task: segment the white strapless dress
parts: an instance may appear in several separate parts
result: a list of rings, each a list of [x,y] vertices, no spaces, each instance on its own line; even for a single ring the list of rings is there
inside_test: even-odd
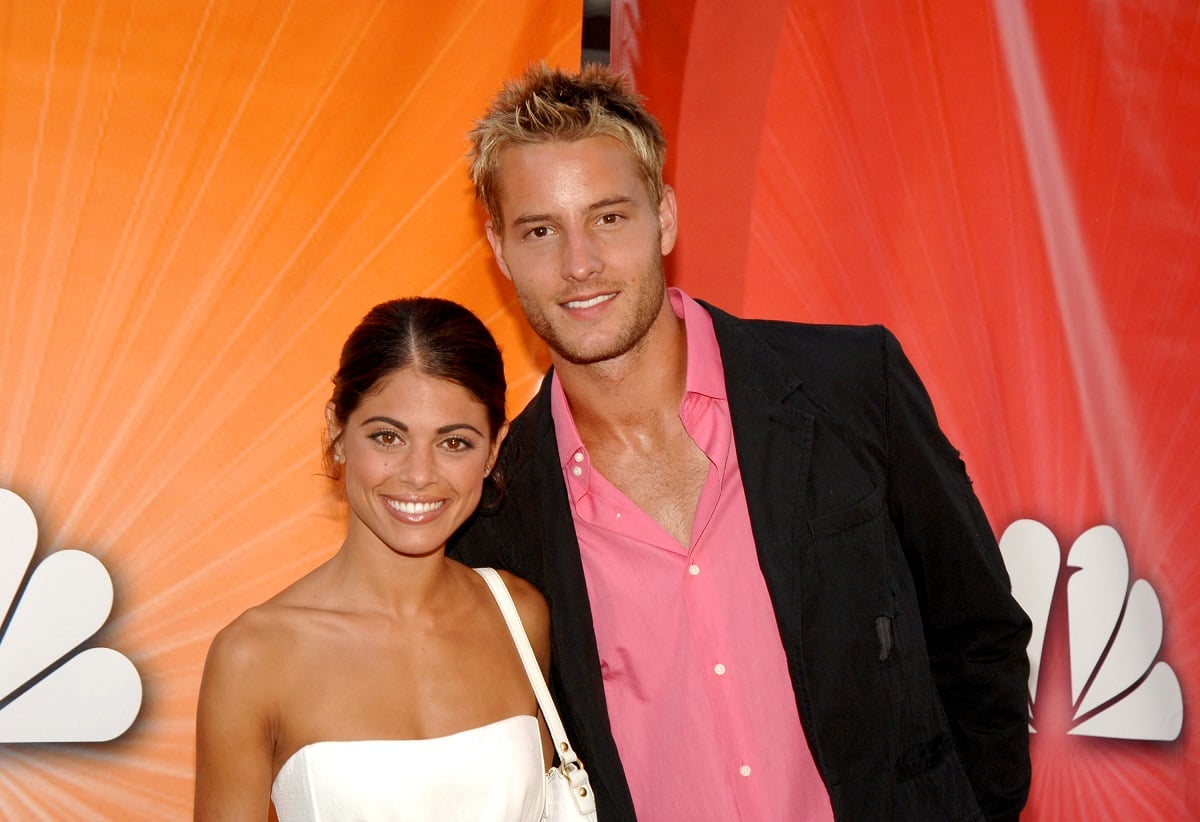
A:
[[[538,720],[522,714],[444,737],[416,740],[323,741],[304,746],[288,759],[277,775],[271,792],[280,822],[331,822],[335,820],[383,820],[398,822],[538,822],[543,812],[545,773]]]

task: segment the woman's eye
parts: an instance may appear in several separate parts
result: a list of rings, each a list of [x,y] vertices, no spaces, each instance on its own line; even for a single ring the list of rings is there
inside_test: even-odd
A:
[[[466,438],[460,437],[450,437],[444,441],[444,447],[453,452],[467,451],[474,449],[474,443]]]
[[[399,444],[401,440],[397,432],[391,431],[381,431],[372,435],[372,439],[384,446],[391,447]]]

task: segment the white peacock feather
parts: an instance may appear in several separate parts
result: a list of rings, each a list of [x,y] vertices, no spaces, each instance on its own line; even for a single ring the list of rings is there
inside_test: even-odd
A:
[[[1124,542],[1114,528],[1100,524],[1077,538],[1067,557],[1067,567],[1074,569],[1066,584],[1073,717],[1076,723],[1069,732],[1076,735],[1139,740],[1170,741],[1180,736],[1183,718],[1182,692],[1177,675],[1166,661],[1156,661],[1163,642],[1163,614],[1158,598],[1150,584],[1141,578],[1130,585],[1130,570]],[[1059,542],[1044,524],[1026,519],[1011,523],[999,542],[1013,585],[1013,594],[1034,623],[1028,649],[1031,667],[1029,685],[1030,701],[1036,702],[1037,681],[1051,607],[1060,570]]]
[[[136,718],[142,701],[142,684],[136,668],[123,654],[105,647],[76,650],[102,627],[112,609],[113,589],[110,575],[98,559],[80,550],[60,550],[49,555],[34,568],[18,601],[16,595],[31,564],[37,541],[37,525],[33,512],[19,495],[0,488],[0,619],[9,614],[8,624],[0,638],[0,743],[29,742],[103,742],[123,734]]]

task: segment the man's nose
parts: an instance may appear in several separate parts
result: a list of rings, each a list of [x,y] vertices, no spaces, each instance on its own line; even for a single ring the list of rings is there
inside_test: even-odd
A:
[[[569,279],[584,280],[602,271],[603,267],[602,249],[599,240],[586,230],[567,233],[565,247],[566,258],[564,268],[564,277]]]

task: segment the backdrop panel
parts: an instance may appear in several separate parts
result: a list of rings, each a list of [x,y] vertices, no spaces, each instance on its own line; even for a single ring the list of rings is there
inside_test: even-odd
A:
[[[0,391],[0,485],[29,503],[36,538],[10,494],[0,504],[0,773],[0,819],[179,819],[190,818],[196,697],[204,655],[214,631],[333,552],[344,527],[339,503],[319,471],[323,408],[342,339],[372,305],[389,297],[429,293],[462,301],[486,319],[505,347],[515,409],[531,395],[543,363],[495,271],[466,178],[466,132],[499,85],[534,59],[578,65],[582,3],[539,0],[447,4],[358,0],[343,2],[116,0],[20,0],[0,5]],[[136,722],[116,741],[37,743],[38,738],[98,738],[88,722],[132,693],[117,658],[131,661],[142,689]],[[52,659],[31,661],[16,651],[37,629],[35,647],[65,643]],[[100,567],[45,561],[76,548],[100,560]],[[59,694],[51,685],[75,677],[91,686]],[[115,595],[110,619],[101,614],[108,577]],[[13,659],[34,669],[10,683]]]
[[[682,228],[671,275],[685,289],[743,314],[822,322],[885,323],[895,330],[925,378],[945,427],[962,450],[1013,574],[1014,589],[1036,624],[1031,646],[1034,783],[1027,819],[1197,818],[1200,799],[1189,794],[1200,764],[1190,721],[1200,662],[1186,638],[1200,630],[1200,565],[1192,545],[1200,514],[1191,478],[1200,456],[1200,433],[1192,421],[1200,404],[1200,37],[1200,10],[1194,0],[1042,3],[763,0],[752,7],[709,0],[616,1],[613,63],[627,69],[667,127]]]

